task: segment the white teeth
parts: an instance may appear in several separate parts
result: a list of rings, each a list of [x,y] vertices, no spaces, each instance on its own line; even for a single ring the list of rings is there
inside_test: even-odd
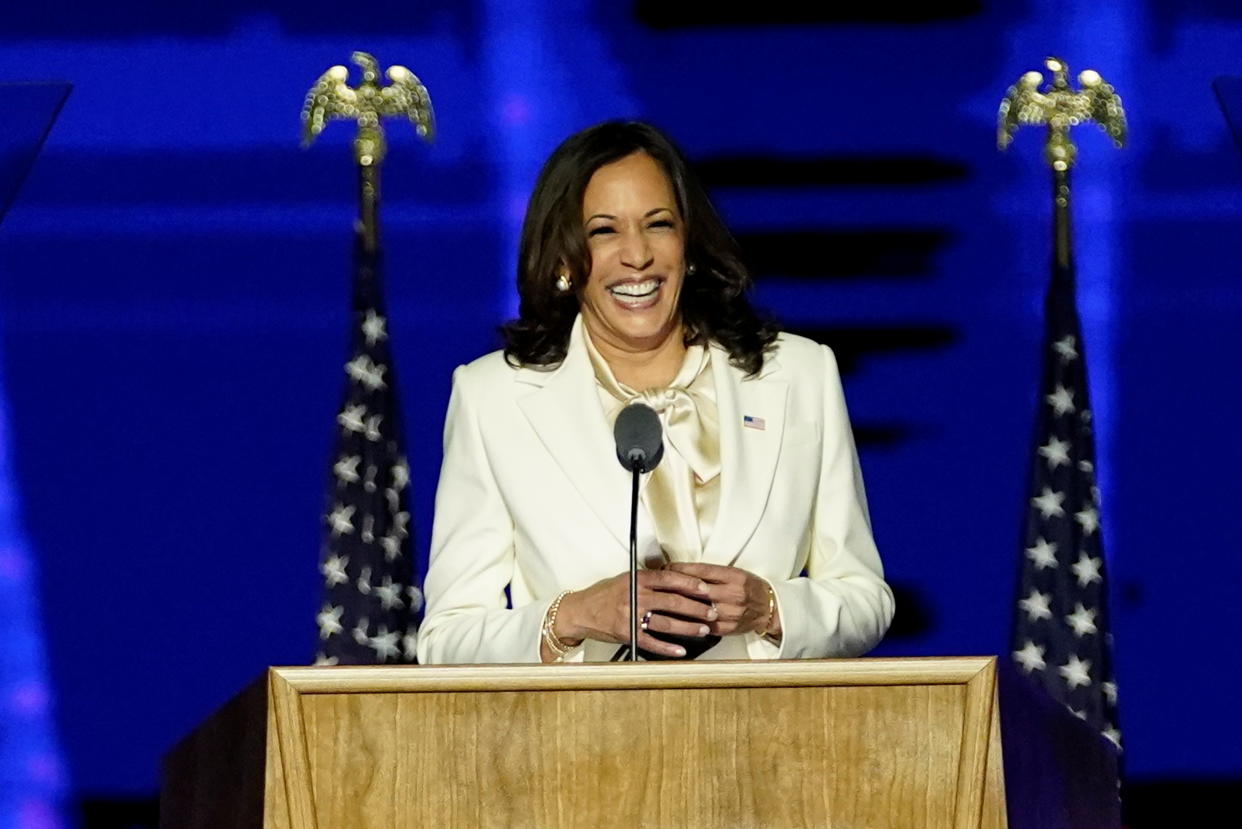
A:
[[[635,283],[624,283],[614,286],[609,289],[611,293],[628,297],[645,297],[655,292],[658,288],[660,283],[658,279],[652,279],[641,282]]]

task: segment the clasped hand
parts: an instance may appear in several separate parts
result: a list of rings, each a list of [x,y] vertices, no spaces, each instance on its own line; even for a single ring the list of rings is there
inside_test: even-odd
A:
[[[726,636],[755,631],[778,633],[772,627],[780,621],[771,617],[767,582],[749,572],[735,567],[697,563],[672,563],[660,569],[638,571],[638,613],[642,623],[637,644],[643,650],[671,657],[685,656],[684,647],[653,637],[650,632],[667,633],[685,637]],[[564,597],[556,618],[555,633],[566,644],[576,644],[584,639],[621,643],[629,642],[629,573],[622,573]]]

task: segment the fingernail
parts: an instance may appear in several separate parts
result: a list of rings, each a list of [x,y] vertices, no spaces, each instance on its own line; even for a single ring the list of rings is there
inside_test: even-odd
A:
[[[678,646],[674,648],[674,656],[682,657],[686,655],[686,650],[682,647]]]
[[[715,621],[718,617],[718,610],[714,607],[710,607],[707,614],[709,621]]]
[[[705,625],[701,625],[699,628],[699,636],[704,637],[708,635],[710,631],[709,627]]]

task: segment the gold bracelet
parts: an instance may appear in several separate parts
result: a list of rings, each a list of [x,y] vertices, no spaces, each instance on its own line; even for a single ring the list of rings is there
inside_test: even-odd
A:
[[[767,619],[763,627],[761,635],[765,637],[772,637],[771,627],[775,617],[776,601],[775,591],[770,582],[766,582],[768,594],[768,612]]]
[[[557,661],[561,660],[572,649],[563,643],[555,633],[554,627],[561,600],[572,591],[564,590],[552,602],[545,616],[542,632],[542,639]]]

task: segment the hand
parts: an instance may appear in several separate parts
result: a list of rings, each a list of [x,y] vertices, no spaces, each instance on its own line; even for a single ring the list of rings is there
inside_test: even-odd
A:
[[[781,622],[778,611],[770,604],[768,583],[750,572],[734,567],[700,563],[676,562],[666,566],[665,570],[700,579],[710,585],[706,596],[714,603],[719,617],[709,625],[711,633],[722,636],[752,632],[767,633],[779,638],[781,634]]]
[[[685,656],[682,646],[660,640],[648,634],[647,630],[701,638],[709,633],[709,624],[718,619],[718,612],[710,603],[708,593],[710,586],[698,577],[667,569],[641,570],[637,573],[638,591],[637,613],[641,621],[649,611],[645,629],[640,628],[637,645],[643,650],[672,657]],[[601,581],[586,589],[567,594],[562,600],[556,617],[555,634],[566,644],[576,644],[585,638],[618,643],[628,643],[630,631],[629,600],[629,576],[627,572]],[[668,614],[675,614],[686,619],[674,618]]]

